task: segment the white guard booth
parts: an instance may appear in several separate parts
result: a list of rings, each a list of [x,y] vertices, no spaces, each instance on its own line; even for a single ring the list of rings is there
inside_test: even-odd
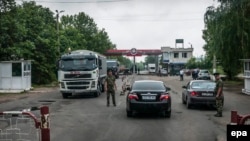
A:
[[[20,60],[16,61],[0,61],[0,93],[19,93],[31,89],[31,60]]]
[[[250,59],[242,59],[244,62],[244,72],[243,76],[245,80],[244,81],[244,88],[242,89],[242,93],[249,95],[250,95]]]

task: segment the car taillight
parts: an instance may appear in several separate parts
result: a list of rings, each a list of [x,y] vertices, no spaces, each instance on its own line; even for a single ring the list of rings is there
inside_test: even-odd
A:
[[[189,94],[191,94],[191,96],[197,96],[199,94],[197,92],[193,91]]]
[[[138,100],[138,96],[135,94],[129,94],[128,97],[129,100],[136,99],[134,100]]]
[[[161,95],[160,98],[161,102],[162,100],[166,100],[170,99],[170,95],[169,94],[165,94],[165,93]]]

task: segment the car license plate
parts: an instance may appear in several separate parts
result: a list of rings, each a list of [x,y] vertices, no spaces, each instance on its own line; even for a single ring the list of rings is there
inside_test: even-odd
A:
[[[145,100],[155,100],[157,98],[154,96],[142,96],[142,99]]]
[[[213,93],[202,93],[202,96],[213,96]]]

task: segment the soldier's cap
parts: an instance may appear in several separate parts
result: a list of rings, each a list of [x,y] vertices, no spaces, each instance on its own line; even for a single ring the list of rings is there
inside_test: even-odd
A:
[[[107,72],[112,72],[112,69],[108,69]]]
[[[217,72],[212,75],[217,76],[221,74]]]

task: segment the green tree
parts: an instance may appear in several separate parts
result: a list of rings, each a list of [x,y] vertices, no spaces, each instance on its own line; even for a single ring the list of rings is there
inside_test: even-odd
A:
[[[203,33],[203,37],[206,42],[204,49],[206,51],[208,58],[212,58],[214,54],[220,62],[223,68],[229,79],[231,79],[241,71],[242,65],[239,60],[243,58],[249,58],[250,56],[249,38],[250,28],[250,16],[249,12],[250,6],[250,0],[219,0],[220,4],[217,8],[213,7],[208,7],[204,17],[206,27]]]
[[[16,54],[21,58],[33,60],[32,65],[32,82],[38,84],[49,83],[56,79],[55,70],[55,63],[58,55],[57,52],[57,43],[56,45],[57,40],[55,27],[56,23],[54,17],[54,13],[47,8],[43,8],[42,6],[38,5],[34,2],[23,2],[23,4],[18,7],[18,18],[16,18],[21,26],[25,29],[22,36],[22,41],[16,45]]]
[[[35,1],[28,2],[24,2],[20,5],[16,5],[14,0],[1,0],[0,3],[0,49],[0,60],[17,60],[22,59],[32,60],[32,82],[38,84],[50,83],[56,80],[56,71],[55,64],[59,56],[58,51],[58,41],[57,43],[58,35],[56,29],[56,20],[53,12],[49,8],[45,8],[40,5],[36,5]],[[103,54],[108,49],[113,49],[117,46],[111,42],[106,31],[103,29],[99,30],[93,19],[84,13],[82,12],[77,15],[61,17],[61,23],[59,23],[60,29],[60,49],[62,53],[66,52],[69,47],[73,50],[80,49],[86,49],[95,51]]]
[[[12,59],[15,55],[14,53],[15,49],[14,50],[15,43],[20,41],[21,37],[20,39],[19,33],[20,27],[18,24],[18,23],[14,17],[16,16],[17,12],[16,4],[14,0],[1,0],[0,3],[0,59],[3,60],[8,60]]]
[[[189,70],[190,69],[198,68],[197,61],[196,63],[196,58],[192,57],[193,58],[190,58],[186,64],[186,66]]]
[[[63,30],[61,32],[61,38],[60,36],[62,46],[62,50],[65,51],[70,47],[72,50],[81,49],[85,49],[95,51],[104,54],[107,49],[113,49],[116,47],[110,40],[107,33],[104,29],[99,30],[96,24],[93,19],[81,11],[80,13],[73,16],[66,15],[61,17],[61,26]]]
[[[150,55],[146,57],[145,58],[145,63],[147,64],[152,63],[156,63],[158,58],[159,57],[157,57],[154,55]]]

